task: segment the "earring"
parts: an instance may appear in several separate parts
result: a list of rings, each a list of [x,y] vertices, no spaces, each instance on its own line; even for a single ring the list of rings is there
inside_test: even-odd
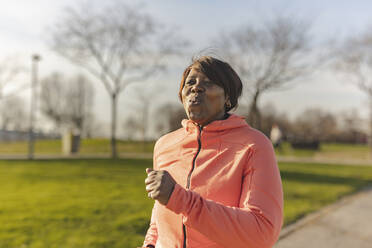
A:
[[[228,101],[227,100],[226,105],[227,108],[231,108],[231,103],[232,102]]]

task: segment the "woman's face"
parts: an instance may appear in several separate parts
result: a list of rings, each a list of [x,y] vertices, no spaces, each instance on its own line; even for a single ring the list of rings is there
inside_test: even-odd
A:
[[[225,104],[228,99],[225,95],[224,89],[213,82],[200,71],[196,68],[192,68],[185,81],[184,86],[182,90],[182,102],[188,118],[203,126],[215,120],[219,120],[224,118],[225,113]]]

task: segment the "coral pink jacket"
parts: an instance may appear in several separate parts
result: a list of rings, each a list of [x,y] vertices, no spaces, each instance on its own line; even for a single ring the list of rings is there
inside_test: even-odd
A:
[[[247,125],[243,117],[232,115],[226,120],[214,121],[201,129],[190,120],[182,121],[183,128],[168,134],[157,140],[154,151],[154,170],[167,170],[177,182],[167,205],[163,206],[156,201],[153,208],[150,225],[145,238],[144,247],[151,244],[158,248],[265,248],[272,247],[277,240],[282,225],[283,213],[283,195],[280,175],[271,142],[261,133]]]

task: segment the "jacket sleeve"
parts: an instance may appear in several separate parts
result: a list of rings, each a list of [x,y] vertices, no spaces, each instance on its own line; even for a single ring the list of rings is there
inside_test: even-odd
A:
[[[150,223],[149,228],[147,231],[143,245],[143,247],[146,247],[147,245],[151,245],[155,246],[157,241],[158,236],[157,227],[155,221],[155,216],[154,214],[156,211],[157,204],[155,202],[152,212],[152,214]]]
[[[246,158],[245,170],[243,174],[242,183],[242,188],[238,207],[225,206],[217,202],[203,198],[195,192],[183,188],[177,184],[166,207],[178,214],[182,214],[185,218],[184,224],[189,227],[198,231],[213,241],[225,247],[246,248],[268,248],[273,246],[277,240],[282,224],[283,212],[283,194],[280,176],[271,142],[266,141],[258,148],[253,145],[250,149]]]

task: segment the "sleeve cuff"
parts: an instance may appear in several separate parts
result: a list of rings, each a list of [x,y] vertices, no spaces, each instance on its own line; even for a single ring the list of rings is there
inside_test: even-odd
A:
[[[183,208],[186,204],[183,199],[185,198],[183,197],[186,193],[186,190],[179,185],[180,184],[175,184],[174,189],[168,202],[166,206],[168,209],[178,214],[180,214],[183,210]]]

